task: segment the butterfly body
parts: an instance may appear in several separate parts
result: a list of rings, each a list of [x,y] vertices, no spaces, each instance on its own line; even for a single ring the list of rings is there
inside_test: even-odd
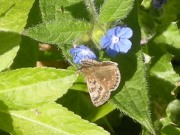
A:
[[[104,104],[110,97],[111,91],[112,91],[116,90],[119,85],[120,81],[120,72],[118,68],[118,64],[114,62],[110,61],[99,62],[94,60],[82,60],[82,65],[80,69],[80,70],[85,76],[91,99],[94,105],[97,106]]]

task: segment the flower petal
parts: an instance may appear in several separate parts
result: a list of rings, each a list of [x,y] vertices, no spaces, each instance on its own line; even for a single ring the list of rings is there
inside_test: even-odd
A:
[[[77,53],[82,50],[78,49],[80,48],[73,48],[71,49],[70,50],[70,54],[72,54],[72,55]]]
[[[133,34],[133,31],[128,27],[122,27],[122,28],[118,30],[117,36],[121,38],[131,38]]]
[[[109,46],[108,47],[108,48],[117,52],[120,52],[120,50],[118,46],[119,46],[119,43],[113,44],[113,43]]]
[[[85,56],[89,59],[97,59],[96,55],[92,52],[89,52],[89,54]]]
[[[73,56],[73,62],[77,64],[81,64],[81,61],[85,59],[96,59],[97,58],[95,54],[90,50],[91,49],[83,45],[79,45],[81,46],[78,46],[74,48],[70,49],[70,52]]]
[[[72,49],[71,48],[69,52],[71,53],[69,54],[74,54],[75,52],[74,48],[73,48]]]
[[[109,55],[113,57],[114,57],[119,53],[117,51],[110,48],[106,48],[108,49],[106,50],[108,54]]]
[[[113,27],[115,28],[109,29],[106,33],[106,35],[109,36],[116,35],[116,31],[117,27]]]
[[[101,46],[103,49],[110,45],[111,43],[111,39],[109,37],[105,36],[103,36],[100,41]]]
[[[126,39],[121,39],[118,45],[119,48],[121,53],[127,53],[130,48],[131,48],[132,44],[130,40]]]
[[[81,64],[81,57],[80,57],[77,55],[73,57],[73,62],[77,64]]]
[[[110,56],[114,56],[119,53],[127,53],[129,49],[130,49],[132,44],[130,40],[129,39],[133,34],[133,30],[132,32],[131,28],[127,27],[122,27],[118,26],[116,27],[115,27],[107,31],[105,36],[102,37],[100,42],[101,46],[104,50],[105,47],[107,52]]]

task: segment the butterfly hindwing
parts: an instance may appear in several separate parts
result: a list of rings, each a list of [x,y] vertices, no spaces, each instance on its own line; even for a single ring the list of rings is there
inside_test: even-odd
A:
[[[93,79],[90,77],[86,77],[86,80],[90,96],[92,101],[95,106],[98,106],[103,104],[109,99],[110,95],[110,91],[107,91],[103,85],[101,84],[100,83],[97,79]]]

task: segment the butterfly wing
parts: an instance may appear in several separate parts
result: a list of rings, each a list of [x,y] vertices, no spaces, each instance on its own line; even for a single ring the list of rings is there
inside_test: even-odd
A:
[[[103,62],[98,62],[94,60],[83,60],[82,63],[81,72],[86,76],[86,80],[90,95],[92,101],[95,106],[98,106],[103,104],[109,99],[111,92],[112,91],[116,90],[119,85],[120,81],[120,74],[119,70],[117,66],[117,63],[109,61]]]
[[[116,90],[119,85],[121,79],[120,74],[120,72],[116,64],[113,63],[115,62],[111,63],[107,62],[109,63],[104,63],[102,64],[107,64],[107,65],[103,65],[102,67],[97,67],[94,69],[94,73],[95,79],[96,77],[98,81],[99,80],[104,87],[109,91],[113,91]],[[109,66],[108,64],[110,64]]]
[[[101,105],[105,103],[109,98],[110,96],[110,91],[107,91],[101,83],[96,79],[91,76],[92,77],[88,76],[87,75],[86,80],[88,88],[92,103],[96,106],[96,107]]]

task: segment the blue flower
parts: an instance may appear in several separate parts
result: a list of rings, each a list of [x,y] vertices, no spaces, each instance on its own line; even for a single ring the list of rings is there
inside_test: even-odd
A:
[[[102,48],[105,49],[106,49],[107,53],[111,56],[114,56],[119,53],[127,53],[129,49],[130,49],[132,44],[130,40],[128,39],[132,37],[133,31],[128,27],[122,27],[118,26],[116,27],[115,27],[107,31],[106,35],[102,37],[100,43]]]
[[[81,64],[81,61],[85,59],[97,59],[96,55],[90,50],[91,49],[83,45],[80,45],[74,48],[70,49],[70,54],[74,55],[73,56],[73,62],[77,64]]]
[[[167,0],[153,0],[153,6],[157,8],[161,8],[162,6],[166,1]]]

